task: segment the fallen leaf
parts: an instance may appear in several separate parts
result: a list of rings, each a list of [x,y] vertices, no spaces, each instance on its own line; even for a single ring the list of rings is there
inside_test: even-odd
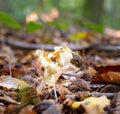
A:
[[[73,93],[65,87],[66,86],[60,85],[56,85],[56,89],[59,94],[62,95],[71,95]]]
[[[87,38],[88,37],[88,33],[86,32],[79,32],[75,34],[73,34],[71,35],[71,39],[74,40],[83,40]]]
[[[0,86],[4,88],[16,90],[18,88],[18,84],[15,82],[11,76],[1,76],[0,79]]]
[[[18,85],[18,89],[21,90],[27,88],[32,86],[30,85],[26,82],[17,78],[13,78],[14,82]]]
[[[120,84],[120,68],[119,70],[120,66],[120,65],[115,65],[117,66],[109,66],[97,67],[91,68],[94,69],[90,71],[89,69],[89,72],[92,76],[92,83],[109,83],[116,84]]]
[[[77,109],[81,106],[84,108],[86,113],[89,114],[105,114],[104,107],[105,109],[105,107],[110,105],[110,100],[109,100],[104,96],[100,97],[96,98],[98,97],[89,97],[82,101],[77,101],[73,102],[72,107],[72,109]]]

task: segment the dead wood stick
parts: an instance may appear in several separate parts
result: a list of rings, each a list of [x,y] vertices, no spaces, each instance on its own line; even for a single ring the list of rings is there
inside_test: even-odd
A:
[[[101,45],[97,44],[99,45],[94,45],[93,48],[97,50],[103,51],[107,51],[111,52],[112,51],[116,52],[120,52],[120,45]]]
[[[38,49],[50,51],[53,51],[55,46],[59,46],[60,45],[56,45],[52,44],[54,45],[50,44],[52,45],[46,44],[32,44],[24,42],[19,41],[15,41],[10,39],[11,40],[7,40],[5,41],[8,45],[12,45],[11,46],[23,49]],[[82,50],[90,48],[90,46],[79,46],[81,45],[78,46],[72,45],[67,46],[72,50],[75,51]]]
[[[5,40],[1,39],[3,40],[0,39],[0,42],[5,42],[9,45],[17,48],[26,49],[39,49],[49,51],[53,51],[55,46],[59,46],[60,45],[55,45],[53,44],[54,45],[50,44],[52,45],[46,44],[32,44],[20,41],[16,41],[12,39],[5,39],[7,40],[3,39]],[[120,52],[120,45],[115,45],[117,46],[113,45],[115,46],[111,45],[104,45],[95,44],[87,46],[76,45],[78,46],[74,45],[70,45],[68,46],[71,50],[76,51],[90,49],[98,50],[102,51],[106,51],[111,52],[111,51],[116,52]]]

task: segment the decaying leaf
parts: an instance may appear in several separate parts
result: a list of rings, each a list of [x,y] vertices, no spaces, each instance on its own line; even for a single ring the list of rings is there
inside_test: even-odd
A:
[[[86,113],[89,114],[105,114],[104,107],[105,109],[105,107],[110,105],[110,101],[104,96],[100,97],[96,98],[98,97],[89,97],[82,101],[76,102],[78,101],[74,102],[73,101],[72,108],[73,109],[77,109],[81,106],[84,108]]]
[[[43,79],[44,83],[50,86],[53,86],[61,75],[61,74],[65,72],[65,73],[69,73],[72,72],[77,71],[79,67],[76,66],[71,63],[71,61],[73,58],[73,54],[72,50],[68,49],[70,48],[64,47],[65,48],[60,47],[56,47],[54,52],[47,54],[43,51],[41,50],[37,50],[35,53],[36,56],[37,54],[38,58],[38,63],[39,61],[44,69],[44,77]]]
[[[120,65],[115,65],[117,66],[110,66],[96,67],[92,68],[92,70],[90,70],[90,72],[92,76],[92,83],[107,83],[120,84],[120,68],[119,70],[120,66]]]

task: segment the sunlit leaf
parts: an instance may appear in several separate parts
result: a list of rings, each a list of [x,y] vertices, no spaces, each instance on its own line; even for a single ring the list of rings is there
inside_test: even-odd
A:
[[[72,107],[73,109],[77,109],[81,106],[84,108],[86,113],[89,114],[103,114],[105,112],[104,109],[105,107],[110,105],[110,101],[111,100],[107,99],[107,97],[103,96],[98,98],[96,97],[89,97],[82,101],[79,101],[73,102]]]
[[[29,32],[35,32],[42,29],[43,28],[42,25],[39,24],[35,22],[30,22],[27,24],[27,28]]]
[[[87,32],[79,32],[75,34],[73,34],[71,35],[71,39],[74,40],[83,40],[88,37],[86,36],[88,35]]]
[[[0,12],[0,23],[2,23],[9,27],[16,29],[21,29],[22,28],[21,25],[16,22],[11,16],[6,13],[2,12]]]

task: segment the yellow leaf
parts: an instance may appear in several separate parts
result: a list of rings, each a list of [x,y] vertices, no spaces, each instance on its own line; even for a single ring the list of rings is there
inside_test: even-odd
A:
[[[82,40],[86,38],[87,38],[88,35],[87,32],[79,32],[75,34],[73,34],[71,35],[71,39],[74,40]]]
[[[77,101],[73,103],[72,106],[73,109],[78,109],[82,103],[83,102],[77,102]]]
[[[109,100],[104,96],[98,98],[96,97],[89,97],[84,100],[79,102],[75,102],[72,104],[72,108],[74,109],[78,109],[80,106],[84,106],[83,107],[85,110],[87,114],[104,114],[104,109],[105,107],[110,105],[110,100]]]

